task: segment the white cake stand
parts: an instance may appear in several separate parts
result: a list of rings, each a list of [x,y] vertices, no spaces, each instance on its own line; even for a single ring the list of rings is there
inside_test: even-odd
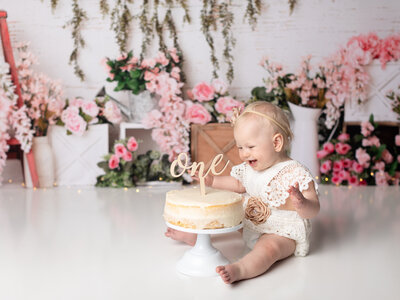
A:
[[[234,227],[218,229],[209,229],[201,230],[185,228],[171,224],[167,222],[167,226],[176,230],[186,232],[197,234],[197,240],[195,245],[192,249],[188,250],[178,262],[176,267],[178,271],[186,275],[198,277],[208,277],[217,276],[216,270],[216,266],[229,264],[229,261],[217,249],[212,246],[210,235],[213,234],[218,234],[227,233],[239,230],[244,225],[240,224]]]

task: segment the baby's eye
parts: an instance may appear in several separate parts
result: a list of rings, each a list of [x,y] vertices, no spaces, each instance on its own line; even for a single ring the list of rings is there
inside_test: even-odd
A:
[[[250,146],[247,148],[251,149],[255,147],[254,146]]]

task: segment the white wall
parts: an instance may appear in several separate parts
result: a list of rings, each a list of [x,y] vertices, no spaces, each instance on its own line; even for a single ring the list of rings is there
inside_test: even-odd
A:
[[[246,1],[233,0],[236,23],[233,30],[238,43],[234,51],[235,63],[235,78],[232,84],[231,93],[241,98],[248,98],[253,87],[261,85],[266,72],[257,64],[262,57],[266,56],[287,66],[289,71],[295,71],[302,57],[311,54],[315,56],[315,62],[335,51],[348,40],[351,36],[372,31],[376,32],[381,38],[400,31],[400,0],[299,0],[293,14],[289,16],[288,0],[264,0],[262,14],[256,30],[252,31],[249,25],[242,22]],[[12,42],[23,41],[31,41],[31,48],[38,57],[41,65],[36,68],[54,78],[62,79],[67,97],[82,96],[90,99],[105,83],[106,75],[99,63],[104,56],[115,57],[119,53],[111,30],[109,18],[102,19],[98,6],[98,0],[78,1],[87,12],[89,18],[82,33],[87,44],[81,53],[79,61],[87,77],[86,82],[81,82],[73,73],[73,68],[67,64],[72,47],[72,40],[69,29],[62,29],[63,25],[71,18],[71,1],[61,0],[57,9],[52,13],[49,0],[0,0],[0,8],[8,11],[8,21]],[[187,89],[199,81],[211,79],[211,66],[208,47],[200,30],[199,17],[202,1],[189,0],[192,24],[181,25],[182,10],[178,8],[173,11],[177,17],[180,43],[186,59],[185,71],[187,76]],[[131,35],[135,37],[129,41],[130,47],[135,49],[137,55],[140,51],[140,30],[134,30]],[[217,45],[218,54],[222,53],[222,40]]]

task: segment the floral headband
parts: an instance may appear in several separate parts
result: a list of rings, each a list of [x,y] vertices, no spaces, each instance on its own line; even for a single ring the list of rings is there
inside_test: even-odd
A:
[[[289,135],[288,130],[282,125],[274,119],[267,115],[263,113],[253,110],[249,110],[242,112],[240,112],[240,108],[236,107],[235,106],[232,110],[233,113],[230,121],[232,126],[234,126],[234,125],[239,118],[244,114],[247,113],[253,113],[263,117],[267,119],[272,122],[279,127],[288,135]]]

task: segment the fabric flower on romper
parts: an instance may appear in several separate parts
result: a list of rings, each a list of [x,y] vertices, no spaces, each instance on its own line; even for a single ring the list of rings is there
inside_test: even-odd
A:
[[[248,199],[247,205],[245,211],[245,218],[251,221],[254,225],[258,225],[266,222],[271,213],[270,209],[260,198],[256,197],[252,197]]]

